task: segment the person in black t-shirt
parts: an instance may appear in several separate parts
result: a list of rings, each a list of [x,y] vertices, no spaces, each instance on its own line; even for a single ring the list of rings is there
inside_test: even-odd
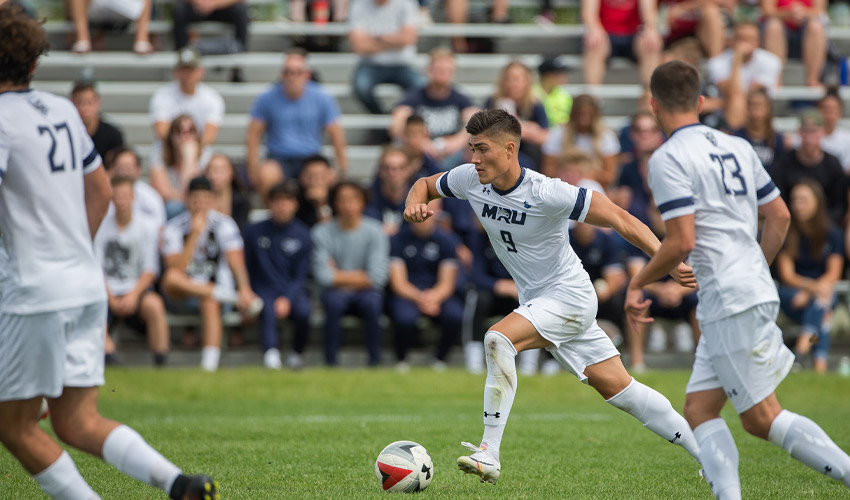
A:
[[[75,83],[71,93],[70,98],[77,109],[98,153],[102,158],[106,158],[109,152],[123,147],[124,141],[122,132],[110,123],[103,121],[100,115],[101,99],[93,82],[83,81]]]

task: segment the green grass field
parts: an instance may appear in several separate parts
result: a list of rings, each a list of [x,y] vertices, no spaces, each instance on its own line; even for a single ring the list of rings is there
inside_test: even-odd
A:
[[[464,451],[459,442],[480,440],[483,378],[455,370],[439,373],[423,368],[401,376],[390,370],[336,370],[312,369],[297,373],[245,368],[208,374],[193,370],[109,369],[101,395],[101,413],[133,426],[153,445],[189,473],[205,471],[220,481],[222,499],[385,498],[373,471],[378,452],[389,442],[408,438],[428,448],[435,465],[434,481],[418,498],[518,498],[659,499],[711,498],[709,486],[698,478],[698,466],[684,451],[644,429],[631,417],[604,403],[593,390],[568,376],[520,378],[519,390],[501,449],[502,475],[497,486],[482,484],[456,470],[455,459]],[[791,459],[784,451],[745,434],[728,404],[724,414],[739,444],[744,498],[773,499],[850,499],[850,492],[842,485],[808,469]],[[850,450],[850,379],[793,373],[782,385],[778,395],[785,406],[818,421],[843,449]],[[81,472],[104,499],[167,498],[163,493],[126,477],[99,460],[72,451]],[[44,498],[36,484],[4,449],[0,454],[0,496],[3,500]],[[683,406],[686,371],[643,374],[639,379],[668,396],[676,408]]]

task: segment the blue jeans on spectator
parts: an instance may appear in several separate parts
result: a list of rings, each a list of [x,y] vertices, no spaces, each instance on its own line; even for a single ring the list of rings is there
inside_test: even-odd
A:
[[[284,174],[285,180],[293,179],[297,180],[300,173],[303,167],[304,161],[309,157],[289,157],[281,155],[275,155],[270,152],[267,156],[267,159],[276,161],[280,166]]]
[[[835,305],[837,298],[834,294],[830,305],[824,305],[820,300],[813,298],[804,308],[794,309],[791,304],[794,296],[801,290],[788,286],[780,286],[778,291],[780,299],[780,307],[784,314],[793,321],[802,325],[802,331],[817,335],[817,343],[812,346],[812,356],[817,359],[826,359],[830,345],[830,332],[824,321],[824,317]]]
[[[383,295],[381,291],[373,289],[359,290],[347,290],[330,288],[322,291],[321,300],[325,313],[325,323],[324,327],[325,341],[325,358],[328,365],[333,366],[337,364],[337,354],[341,341],[341,317],[346,314],[352,314],[361,318],[369,357],[369,366],[375,366],[380,363],[381,353],[382,331],[380,325],[380,318],[382,313]]]
[[[280,297],[285,297],[290,301],[291,309],[288,318],[294,323],[293,340],[293,350],[299,354],[303,353],[308,339],[310,328],[310,318],[312,306],[310,299],[306,292],[299,292],[288,295],[281,294],[266,290],[255,290],[265,303],[259,320],[260,334],[260,343],[263,351],[279,347],[278,318],[275,312],[275,301]]]
[[[417,320],[423,315],[416,304],[412,301],[392,295],[389,300],[389,314],[394,324],[395,330],[395,344],[396,354],[399,361],[404,361],[410,346],[417,334]],[[440,361],[445,361],[451,348],[456,341],[462,325],[464,306],[464,302],[459,296],[453,296],[442,303],[439,315],[435,318],[441,329],[441,335],[435,355],[436,359]]]
[[[353,78],[353,85],[356,96],[372,114],[382,114],[386,112],[381,107],[374,93],[374,89],[378,84],[389,83],[398,85],[406,91],[417,87],[424,86],[426,82],[425,78],[413,68],[407,65],[379,65],[366,62],[360,62],[355,71]]]

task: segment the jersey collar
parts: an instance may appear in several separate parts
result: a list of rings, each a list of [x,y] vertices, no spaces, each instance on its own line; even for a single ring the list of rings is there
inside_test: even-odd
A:
[[[694,123],[682,126],[676,129],[672,132],[671,131],[670,137],[671,137],[677,132],[680,130],[691,127],[702,125],[702,123],[697,122],[695,123]]]
[[[524,179],[526,171],[525,167],[521,167],[521,172],[519,177],[515,185],[508,189],[503,191],[491,185],[494,191],[501,196],[505,196],[512,192],[517,188],[518,188]]]
[[[31,86],[30,88],[15,90],[10,90],[2,92],[0,92],[0,95],[7,94],[14,94],[12,93],[22,94],[31,92],[33,89]]]

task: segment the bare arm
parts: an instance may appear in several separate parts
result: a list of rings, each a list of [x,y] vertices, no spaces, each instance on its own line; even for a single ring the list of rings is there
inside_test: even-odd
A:
[[[661,279],[679,265],[688,256],[695,246],[695,239],[694,216],[691,214],[667,220],[665,224],[666,232],[665,239],[649,261],[630,282],[629,289],[640,290],[648,284]]]
[[[612,228],[627,240],[648,255],[653,256],[661,245],[657,238],[648,227],[633,216],[615,204],[605,196],[595,192],[591,198],[591,203],[584,222],[603,228]]]
[[[360,270],[336,270],[333,277],[332,286],[336,288],[343,288],[362,289],[371,288],[372,284],[366,271]]]
[[[764,218],[764,223],[762,228],[761,247],[768,265],[772,264],[783,244],[790,224],[790,214],[786,205],[780,196],[769,202],[759,206],[758,210],[759,216]]]
[[[435,174],[428,177],[418,179],[411,188],[407,197],[403,216],[405,221],[410,222],[422,222],[435,213],[427,208],[427,203],[441,196],[437,190],[436,183],[442,174]]]
[[[101,223],[107,212],[112,193],[110,181],[103,167],[102,165],[88,174],[84,178],[85,204],[89,228],[92,241]]]
[[[166,121],[158,121],[154,123],[154,131],[156,136],[160,141],[164,141],[166,139],[170,126],[170,122]]]
[[[157,191],[164,200],[183,200],[183,194],[181,190],[172,186],[168,178],[165,168],[151,168],[150,170],[149,177],[151,186]]]
[[[219,131],[219,126],[215,124],[207,123],[204,127],[204,131],[201,140],[201,147],[215,143],[216,138]]]
[[[251,290],[250,282],[245,263],[244,251],[240,249],[238,250],[232,250],[226,253],[225,255],[228,265],[235,280],[238,290],[241,292],[245,290]]]
[[[327,126],[326,131],[330,139],[335,151],[337,163],[341,176],[345,178],[348,171],[348,162],[345,134],[341,124],[338,119],[337,121]]]
[[[259,168],[259,149],[262,138],[266,130],[266,123],[260,120],[252,119],[249,124],[248,130],[246,136],[246,166],[249,179],[255,184],[256,179]]]
[[[581,16],[582,22],[585,26],[601,28],[601,24],[599,16],[601,1],[599,0],[583,0],[581,3]]]
[[[431,289],[434,295],[434,299],[438,302],[442,303],[453,295],[455,291],[459,269],[456,261],[444,261],[439,265],[438,270],[437,282]]]
[[[403,135],[406,124],[406,120],[413,114],[414,110],[413,108],[407,105],[398,105],[393,110],[391,114],[391,123],[388,132],[389,136],[394,139],[400,139]]]
[[[658,2],[655,0],[639,0],[639,4],[638,7],[640,16],[644,29],[658,30],[658,25],[657,21],[658,15]]]
[[[405,299],[416,302],[422,292],[409,281],[406,264],[403,261],[395,260],[390,263],[389,276],[389,283],[391,291],[396,295]]]

